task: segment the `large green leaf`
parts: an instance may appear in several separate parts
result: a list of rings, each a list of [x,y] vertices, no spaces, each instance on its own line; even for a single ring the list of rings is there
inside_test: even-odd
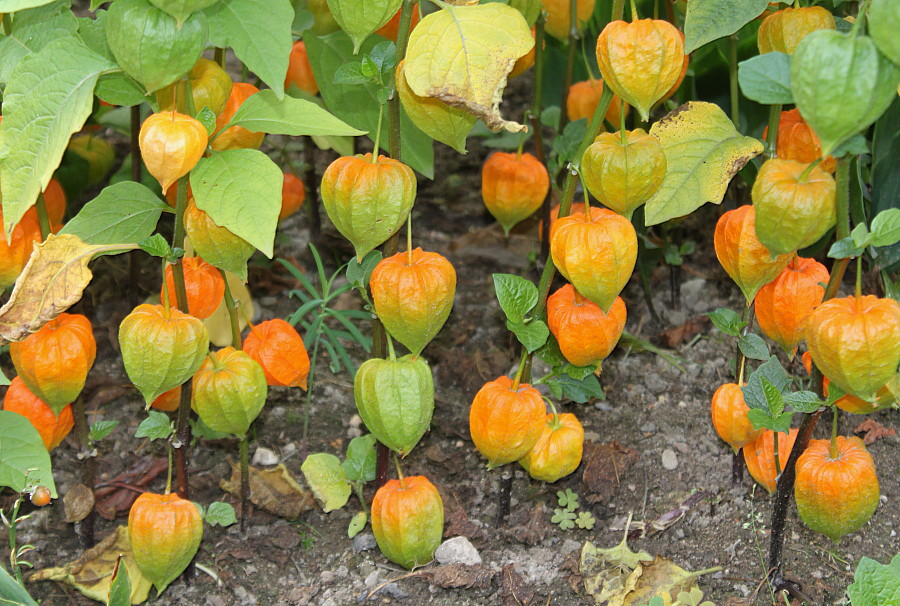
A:
[[[402,0],[328,0],[328,5],[333,17],[354,42],[354,53],[358,53],[359,48],[366,38],[388,22],[395,15],[402,4]]]
[[[741,91],[747,98],[762,104],[793,104],[793,98],[790,86],[790,57],[784,53],[776,52],[769,52],[749,59],[738,64],[738,79]]]
[[[8,411],[0,411],[0,487],[8,487],[19,493],[31,485],[43,485],[49,489],[53,498],[57,497],[49,455],[38,432],[27,418],[16,413]]]
[[[326,110],[311,102],[289,96],[279,100],[273,91],[266,89],[249,97],[240,107],[231,121],[231,125],[239,125],[251,131],[293,136],[314,135],[358,136],[366,133],[350,126],[335,117]]]
[[[900,172],[896,167],[897,158],[900,157],[900,100],[895,99],[891,106],[875,124],[872,148],[873,155],[872,176],[872,215],[893,208],[900,208]],[[891,267],[900,261],[900,243],[892,246],[878,248],[878,263],[883,268]]]
[[[860,558],[854,577],[854,583],[847,588],[847,593],[853,606],[880,606],[900,603],[900,554],[894,556],[890,564],[883,565],[876,561],[867,557]]]
[[[335,73],[340,66],[353,59],[353,46],[348,36],[341,31],[325,36],[315,36],[308,33],[304,38],[312,68],[321,93],[330,111],[353,127],[369,132],[370,139],[374,139],[378,124],[379,106],[377,98],[377,87],[372,84],[335,84],[333,80]],[[405,112],[401,108],[401,131],[402,145],[401,160],[415,170],[430,179],[434,176],[433,141],[412,124]],[[381,145],[386,149],[390,150],[386,112],[383,113]],[[380,39],[372,36],[361,47],[361,53],[368,54]]]
[[[249,243],[271,258],[273,254],[273,242],[282,200],[283,173],[273,161],[260,151],[249,149],[238,149],[214,153],[208,158],[202,158],[191,172],[190,181],[197,207],[208,213],[216,224],[229,230]]]
[[[35,201],[40,192],[46,188],[65,151],[70,136],[82,127],[92,109],[94,87],[101,72],[113,68],[111,63],[87,49],[81,41],[74,38],[63,38],[24,58],[15,69],[6,88],[3,104],[4,119],[0,125],[0,190],[2,194],[5,230],[8,234]]]
[[[704,102],[689,102],[655,123],[649,132],[660,140],[667,160],[667,172],[661,188],[645,205],[646,226],[655,225],[670,219],[686,215],[708,202],[719,204],[733,176],[751,159],[763,152],[763,145],[759,140],[741,135],[727,116],[717,105]]]
[[[284,83],[293,41],[291,31],[294,13],[290,0],[222,0],[205,11],[208,18],[210,43],[218,47],[231,47],[242,62],[272,89],[279,99],[284,96]]]
[[[28,54],[39,51],[50,42],[63,38],[72,37],[78,28],[78,23],[67,2],[57,1],[50,4],[23,11],[15,15],[10,34],[0,40],[0,82],[7,82],[19,61]]]
[[[0,12],[9,13],[42,6],[53,2],[53,0],[0,0]]]
[[[151,235],[154,231],[161,214],[167,207],[155,193],[137,182],[125,181],[105,188],[97,197],[85,205],[74,218],[69,221],[60,232],[78,235],[86,244],[103,244],[138,243]]]
[[[733,34],[746,24],[757,17],[767,8],[768,0],[691,0],[688,4],[684,27],[685,37],[685,53],[689,53],[714,40]]]
[[[25,589],[21,587],[2,565],[0,565],[0,604],[7,606],[38,606],[36,602],[32,599]]]
[[[344,506],[351,495],[351,487],[346,477],[345,472],[338,458],[328,453],[316,453],[307,457],[301,467],[302,471],[307,482],[326,513]]]
[[[220,0],[149,0],[153,5],[174,17],[181,23],[194,12],[206,9]]]

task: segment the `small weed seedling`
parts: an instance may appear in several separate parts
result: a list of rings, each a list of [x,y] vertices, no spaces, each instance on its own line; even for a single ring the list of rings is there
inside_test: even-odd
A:
[[[590,530],[594,527],[596,520],[590,512],[583,511],[575,513],[579,508],[579,496],[569,488],[564,491],[558,491],[557,493],[559,508],[554,509],[554,514],[551,519],[552,523],[559,525],[561,529],[566,530],[572,529],[577,525],[580,529]]]

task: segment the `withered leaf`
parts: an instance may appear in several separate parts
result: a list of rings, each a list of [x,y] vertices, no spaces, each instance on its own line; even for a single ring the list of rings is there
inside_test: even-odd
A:
[[[156,477],[167,470],[168,466],[167,460],[163,458],[142,458],[135,465],[123,472],[95,487],[94,494],[96,508],[99,514],[106,519],[113,520],[121,513],[127,513],[138,496]]]
[[[595,547],[591,542],[586,542],[582,549],[579,567],[586,592],[594,598],[596,604],[603,604],[627,593],[628,579],[635,568],[643,562],[648,562],[652,560],[652,556],[645,552],[633,552],[627,545],[628,526],[630,525],[630,516],[626,526],[625,535],[618,545],[607,549]]]
[[[631,574],[626,584],[628,589],[627,593],[610,600],[608,606],[640,606],[647,603],[655,597],[660,596],[671,602],[681,592],[690,592],[697,582],[698,576],[722,569],[718,567],[698,572],[689,572],[678,566],[668,559],[658,555],[651,562],[639,564]]]
[[[29,581],[61,581],[74,587],[89,598],[105,603],[108,599],[113,571],[120,555],[126,567],[131,585],[131,604],[141,604],[147,599],[152,583],[144,577],[134,560],[131,551],[127,527],[119,526],[116,530],[91,549],[87,551],[79,558],[61,567],[44,569],[36,572],[29,577]]]
[[[457,536],[463,536],[473,541],[480,540],[486,538],[486,534],[484,530],[470,520],[468,514],[455,500],[445,503],[446,511],[446,522],[443,536],[446,538]]]
[[[872,418],[866,418],[854,431],[854,433],[864,433],[863,441],[866,445],[870,445],[879,439],[891,436],[897,436],[895,428],[888,429]]]
[[[588,441],[584,443],[583,466],[583,483],[586,489],[585,494],[586,501],[591,504],[607,500],[618,490],[621,478],[625,473],[636,461],[638,457],[637,452],[621,445],[616,439],[608,443],[600,444]]]
[[[497,573],[486,564],[469,564],[454,563],[420,571],[417,575],[426,579],[432,584],[444,588],[485,588],[490,586]]]
[[[543,502],[538,502],[528,513],[524,522],[512,530],[513,537],[518,541],[527,545],[536,545],[545,539],[549,529],[549,525],[547,522],[547,516]]]
[[[83,484],[78,484],[71,487],[63,497],[65,516],[65,522],[70,523],[76,523],[85,519],[90,513],[94,506],[94,493],[90,488]]]
[[[122,251],[135,248],[135,245],[88,245],[75,235],[65,234],[61,235],[50,235],[45,242],[36,245],[28,262],[19,276],[9,300],[0,310],[0,343],[21,341],[81,299],[84,290],[93,277],[87,264],[97,255],[103,252]]]
[[[265,470],[250,466],[250,499],[253,504],[276,515],[289,519],[295,519],[305,512],[317,507],[315,498],[311,492],[301,487],[282,463],[274,468]],[[232,468],[232,475],[230,479],[221,481],[219,488],[235,496],[240,496],[241,476],[239,466],[229,460]]]
[[[508,564],[501,569],[501,593],[503,606],[526,606],[533,603],[534,596],[534,592],[531,588],[525,581],[521,574],[516,571],[514,564]]]

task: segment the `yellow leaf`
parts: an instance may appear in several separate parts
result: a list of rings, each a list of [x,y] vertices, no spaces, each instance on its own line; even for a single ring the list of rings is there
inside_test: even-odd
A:
[[[7,341],[16,342],[22,340],[80,300],[84,290],[92,278],[92,274],[87,265],[97,254],[134,249],[136,245],[123,244],[103,245],[88,245],[75,235],[50,235],[44,243],[35,245],[30,259],[19,276],[9,300],[0,310],[0,345]]]
[[[673,603],[681,592],[690,593],[696,585],[699,576],[721,570],[721,566],[702,571],[690,572],[676,565],[670,560],[658,555],[649,564],[639,564],[632,574],[634,579],[630,586],[630,591],[625,595],[621,606],[640,606],[647,603],[657,596],[661,596],[666,604]]]
[[[408,85],[405,74],[405,62],[401,61],[396,70],[396,86],[399,97],[407,114],[414,124],[427,135],[438,141],[447,145],[461,153],[466,154],[466,137],[478,118],[463,110],[451,107],[436,98],[427,98],[416,95]]]
[[[29,581],[60,581],[73,586],[87,597],[104,603],[108,600],[113,571],[120,555],[126,567],[131,585],[131,604],[140,604],[147,600],[152,583],[143,576],[132,556],[127,526],[118,526],[116,530],[77,559],[61,567],[41,570],[29,576]]]
[[[730,180],[751,159],[763,152],[763,144],[757,139],[741,135],[724,112],[715,104],[703,102],[688,102],[663,118],[652,126],[650,133],[660,140],[666,156],[667,173],[661,187],[645,206],[646,225],[650,226],[688,214],[708,202],[720,205]]]
[[[282,463],[274,468],[265,470],[254,467],[249,467],[250,484],[250,499],[253,504],[276,515],[290,519],[295,519],[305,512],[316,508],[317,504],[312,493],[299,485],[288,470]],[[227,480],[223,479],[220,483],[220,488],[240,499],[241,476],[239,467],[230,460],[233,475]]]
[[[435,98],[451,106],[462,109],[482,119],[489,128],[495,132],[504,129],[514,133],[527,129],[523,125],[503,119],[498,111],[509,73],[517,60],[529,52],[534,45],[529,26],[518,11],[504,4],[492,3],[477,6],[453,6],[444,4],[443,9],[425,17],[412,32],[406,57],[406,78],[411,89],[417,96]]]
[[[632,572],[643,562],[648,562],[652,560],[652,556],[645,552],[632,552],[627,544],[627,537],[630,520],[630,516],[624,536],[620,544],[608,549],[598,548],[589,542],[585,543],[582,549],[579,567],[587,593],[593,596],[597,604],[613,603],[617,600],[621,603],[622,597],[628,593],[634,585],[628,585]]]

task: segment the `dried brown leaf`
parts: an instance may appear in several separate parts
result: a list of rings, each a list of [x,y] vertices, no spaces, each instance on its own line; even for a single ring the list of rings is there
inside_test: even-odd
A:
[[[534,596],[534,592],[521,575],[516,570],[514,564],[508,564],[501,569],[501,594],[503,606],[527,606],[533,602]]]
[[[897,436],[895,428],[888,429],[872,418],[866,418],[854,431],[854,433],[864,433],[863,441],[866,445],[870,445],[880,439],[890,436]]]
[[[621,478],[625,473],[636,461],[638,457],[637,452],[621,445],[616,439],[608,443],[598,444],[589,441],[584,444],[583,467],[584,471],[582,478],[585,489],[584,494],[587,502],[592,504],[606,500],[618,490]]]
[[[162,458],[142,458],[135,465],[111,479],[95,486],[94,493],[95,505],[99,515],[109,520],[113,520],[119,515],[128,512],[136,499],[152,480],[167,470],[168,466],[167,460]]]
[[[69,489],[63,498],[65,517],[65,522],[70,523],[76,523],[85,519],[94,508],[94,493],[89,487],[83,484],[76,484]]]
[[[311,492],[301,487],[282,463],[272,469],[264,470],[254,467],[250,467],[250,499],[253,504],[274,514],[289,519],[295,519],[305,512],[317,507],[315,498]],[[231,478],[220,483],[221,489],[235,496],[240,496],[241,475],[239,467],[231,461],[232,474]]]
[[[662,332],[660,336],[667,347],[671,349],[677,349],[683,344],[689,341],[699,333],[704,331],[710,322],[706,316],[689,319],[683,324]]]
[[[486,534],[484,530],[472,522],[464,509],[454,500],[445,504],[447,514],[445,528],[443,536],[446,538],[457,536],[463,536],[474,542],[474,541],[486,538]]]
[[[475,564],[471,565],[455,563],[420,571],[417,576],[427,579],[429,583],[444,588],[477,588],[481,589],[489,587],[497,573],[486,564]]]
[[[536,545],[540,543],[545,539],[550,528],[547,520],[547,516],[543,502],[538,502],[528,513],[524,523],[513,529],[512,534],[515,539],[520,542],[527,545]]]
[[[134,245],[88,245],[76,236],[69,234],[59,235],[50,235],[45,242],[35,245],[32,255],[18,278],[9,300],[0,310],[0,343],[21,341],[81,299],[84,290],[93,277],[87,265],[98,253],[126,250]]]

